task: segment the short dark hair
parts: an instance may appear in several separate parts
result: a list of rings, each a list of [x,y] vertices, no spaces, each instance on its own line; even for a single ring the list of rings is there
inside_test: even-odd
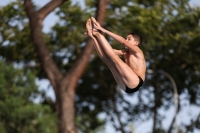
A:
[[[141,35],[137,33],[132,32],[127,35],[132,35],[135,40],[139,42],[139,46],[142,42],[142,36]]]

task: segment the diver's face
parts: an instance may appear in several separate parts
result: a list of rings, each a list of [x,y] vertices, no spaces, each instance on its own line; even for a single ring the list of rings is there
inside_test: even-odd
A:
[[[129,34],[126,39],[126,42],[127,40],[130,44],[137,45],[137,41],[135,41],[135,40],[131,34]]]

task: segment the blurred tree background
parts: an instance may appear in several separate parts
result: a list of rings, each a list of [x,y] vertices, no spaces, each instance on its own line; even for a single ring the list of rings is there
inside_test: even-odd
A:
[[[44,92],[40,92],[38,91],[38,87],[35,83],[35,75],[29,71],[30,72],[23,73],[25,72],[21,69],[17,69],[13,67],[13,66],[1,61],[0,64],[0,100],[0,132],[3,133],[33,133],[38,132],[55,133],[57,130],[57,124],[56,126],[57,121],[56,117],[56,113],[51,110],[50,106],[42,104],[43,103],[34,103],[33,100],[38,97],[42,97],[42,96]]]
[[[52,0],[51,5],[41,7],[37,5],[32,0],[33,10],[29,12],[30,7],[29,0],[16,0],[0,8],[0,61],[1,59],[0,68],[0,132],[5,133],[28,133],[32,132],[53,133],[70,133],[71,131],[83,133],[96,133],[105,132],[106,124],[111,123],[113,130],[117,133],[136,133],[139,123],[152,122],[147,127],[151,133],[189,133],[200,130],[200,48],[199,44],[200,40],[200,7],[191,7],[188,0],[122,0],[98,0],[100,1],[88,0],[84,0],[85,8],[81,7],[79,3],[73,3],[68,0],[57,0],[61,1],[53,11],[59,19],[48,33],[42,32],[42,35],[37,28],[42,27],[39,14],[45,10],[49,6],[56,5],[55,0]],[[140,91],[134,94],[130,95],[125,94],[117,85],[110,71],[99,58],[97,54],[93,49],[91,40],[84,35],[85,29],[85,22],[90,16],[94,16],[100,21],[102,26],[109,30],[126,37],[127,33],[134,32],[140,33],[143,37],[143,43],[140,48],[144,51],[147,67],[146,82]],[[173,79],[177,88],[178,96],[178,107],[177,114],[180,115],[188,106],[195,107],[194,116],[187,114],[187,121],[183,118],[178,117],[178,124],[176,124],[176,116],[174,112],[170,113],[165,113],[175,109],[174,98],[174,87],[169,77]],[[55,92],[56,100],[47,97],[47,92],[40,91],[35,83],[36,79],[49,79]],[[110,37],[105,36],[115,49],[119,49],[124,48]],[[46,61],[43,57],[52,58],[50,62]],[[68,106],[63,103],[75,103]],[[83,52],[90,48],[90,52]],[[75,99],[71,101],[65,97]],[[68,128],[63,130],[63,125]],[[69,113],[67,107],[71,107]],[[86,62],[83,66],[81,61]],[[165,120],[169,121],[167,126]],[[35,15],[33,11],[38,11]],[[86,57],[89,61],[84,61]],[[64,112],[68,112],[65,117]],[[73,82],[75,85],[69,85]],[[106,10],[102,7],[106,6]],[[40,102],[36,102],[38,98]],[[44,54],[42,48],[44,48]]]

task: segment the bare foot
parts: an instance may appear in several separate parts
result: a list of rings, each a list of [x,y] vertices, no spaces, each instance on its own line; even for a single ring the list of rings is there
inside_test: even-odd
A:
[[[95,24],[97,24],[98,23],[94,17],[91,17],[92,31],[93,35],[95,35],[95,36],[100,33],[101,33],[101,31],[95,28]]]
[[[93,37],[92,30],[92,28],[91,19],[89,18],[86,23],[86,27],[87,31],[86,29],[86,33],[89,37]]]
[[[93,17],[91,17],[92,22],[95,22],[93,23],[97,22],[95,18]]]

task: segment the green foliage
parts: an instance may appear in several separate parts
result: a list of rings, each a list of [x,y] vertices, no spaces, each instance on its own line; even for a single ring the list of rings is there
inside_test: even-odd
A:
[[[51,110],[48,106],[44,106],[40,104],[36,104],[32,101],[41,94],[38,92],[37,87],[35,83],[35,76],[29,72],[30,73],[24,74],[22,70],[18,70],[13,67],[14,66],[8,65],[7,65],[1,61],[0,64],[0,132],[3,133],[33,133],[37,132],[50,133],[55,133],[57,130],[56,123],[57,123],[55,114],[53,114]]]
[[[126,37],[127,33],[134,32],[140,33],[143,37],[143,43],[141,47],[143,50],[146,57],[147,65],[147,69],[152,69],[156,72],[153,74],[147,74],[146,80],[142,90],[139,93],[138,98],[138,102],[131,103],[125,100],[124,97],[113,91],[117,100],[113,101],[112,95],[109,92],[116,89],[115,82],[109,78],[113,78],[106,66],[102,67],[102,62],[94,58],[90,64],[94,67],[89,67],[84,76],[81,80],[80,85],[77,90],[78,96],[77,100],[79,108],[81,106],[83,99],[86,107],[93,104],[97,107],[103,108],[105,112],[109,112],[106,119],[113,121],[113,118],[116,114],[113,107],[108,105],[108,103],[113,105],[117,102],[117,106],[124,109],[119,111],[120,115],[127,113],[127,118],[123,124],[127,125],[128,121],[137,121],[152,119],[155,110],[164,109],[168,109],[173,106],[173,89],[171,83],[168,78],[160,74],[158,70],[163,70],[170,74],[174,79],[178,88],[178,93],[181,95],[188,95],[190,103],[199,106],[200,101],[199,96],[200,92],[199,85],[200,79],[199,77],[200,71],[199,67],[200,63],[198,58],[199,56],[199,50],[198,46],[200,30],[199,23],[199,8],[192,8],[188,5],[188,1],[183,0],[175,1],[145,1],[147,0],[139,1],[117,1],[113,0],[108,6],[107,15],[105,22],[103,26],[107,29],[123,36]],[[122,48],[111,38],[107,37],[108,40],[114,48]],[[164,115],[157,113],[157,123],[162,123]],[[95,5],[95,1],[86,1],[90,8]],[[88,87],[87,82],[91,82],[91,87]],[[159,129],[156,130],[164,130],[158,124]],[[87,113],[94,111],[90,109]]]
[[[32,69],[36,74],[41,73],[41,69],[40,64],[37,57],[33,43],[31,39],[30,33],[30,29],[28,19],[25,11],[24,10],[23,3],[21,0],[17,0],[15,1],[10,3],[6,6],[2,7],[0,7],[0,16],[1,18],[0,23],[1,27],[0,28],[0,55],[7,63],[11,63],[15,62],[16,63],[20,66],[28,69]],[[48,37],[44,35],[44,39],[48,40]]]
[[[1,39],[0,40],[0,52],[2,57],[7,57],[5,58],[7,62],[14,62],[12,61],[24,63],[30,62],[36,54],[34,50],[34,48],[30,40],[30,31],[27,17],[20,0],[13,2],[4,7],[0,7],[0,18],[1,16],[0,25],[1,25],[0,30]]]
[[[170,74],[175,80],[180,95],[186,95],[189,103],[199,106],[200,102],[199,96],[200,92],[199,86],[200,80],[200,66],[199,55],[200,29],[199,25],[200,9],[190,7],[187,0],[136,0],[132,1],[128,0],[111,0],[106,13],[106,19],[103,26],[107,29],[125,37],[129,32],[139,32],[143,37],[143,41],[141,48],[144,52],[148,69],[155,70],[154,74],[147,74],[145,83],[143,87],[138,93],[131,96],[124,95],[124,93],[117,88],[116,83],[110,71],[99,58],[95,51],[84,74],[79,81],[76,90],[76,123],[78,130],[85,132],[95,132],[98,127],[103,126],[108,121],[112,122],[114,127],[119,131],[119,126],[115,124],[117,120],[117,116],[125,118],[122,124],[128,133],[129,132],[128,123],[152,119],[157,110],[166,110],[173,107],[173,89],[170,81],[165,76],[160,74],[158,70],[163,70]],[[48,34],[44,34],[45,41],[55,61],[63,73],[66,73],[78,57],[86,42],[85,31],[85,22],[91,16],[95,16],[97,1],[86,0],[86,7],[83,9],[77,5],[72,5],[69,0],[60,7],[56,9],[56,14],[59,18],[59,20]],[[28,26],[27,18],[20,0],[0,9],[1,24],[0,31],[0,56],[7,62],[19,62],[25,66],[31,62],[38,64],[37,56],[30,38],[30,29]],[[22,86],[23,93],[14,93],[18,89],[12,89],[13,93],[10,97],[20,96],[26,100],[7,98],[8,94],[7,90],[0,90],[5,91],[3,95],[11,107],[7,107],[5,112],[9,114],[12,107],[17,108],[15,113],[4,117],[9,120],[4,123],[0,122],[0,131],[5,132],[8,130],[3,127],[5,123],[12,126],[11,119],[15,122],[19,120],[29,124],[37,121],[42,128],[46,123],[51,116],[39,115],[49,111],[48,107],[34,104],[30,101],[27,101],[33,93],[33,89],[26,93]],[[157,120],[156,131],[167,132],[162,127],[163,115],[157,112]],[[114,48],[119,49],[124,48],[112,39],[106,36],[108,40]],[[18,117],[14,115],[24,113],[29,121],[25,121],[22,115]],[[4,84],[7,80],[2,80],[0,85],[5,89]],[[99,118],[100,113],[106,114],[106,118]],[[132,101],[134,96],[138,96],[138,102]],[[42,72],[40,67],[36,73]],[[33,130],[28,125],[26,129]],[[22,102],[25,106],[17,105]],[[198,123],[193,127],[199,128]],[[13,75],[6,79],[11,80]],[[19,83],[24,86],[23,80]],[[180,105],[182,110],[185,105]],[[35,121],[31,121],[33,115]],[[28,115],[29,111],[32,115]],[[131,101],[126,99],[128,97]]]
[[[85,45],[86,38],[87,38],[84,33],[85,33],[85,23],[87,19],[88,19],[90,15],[86,13],[84,14],[83,15],[83,10],[80,6],[76,5],[72,5],[71,1],[67,1],[61,6],[56,10],[56,14],[59,19],[59,21],[53,26],[52,30],[48,35],[49,41],[48,39],[47,44],[49,48],[54,59],[58,65],[58,66],[63,73],[66,73],[69,68],[70,68],[74,61],[78,56],[81,52]]]

